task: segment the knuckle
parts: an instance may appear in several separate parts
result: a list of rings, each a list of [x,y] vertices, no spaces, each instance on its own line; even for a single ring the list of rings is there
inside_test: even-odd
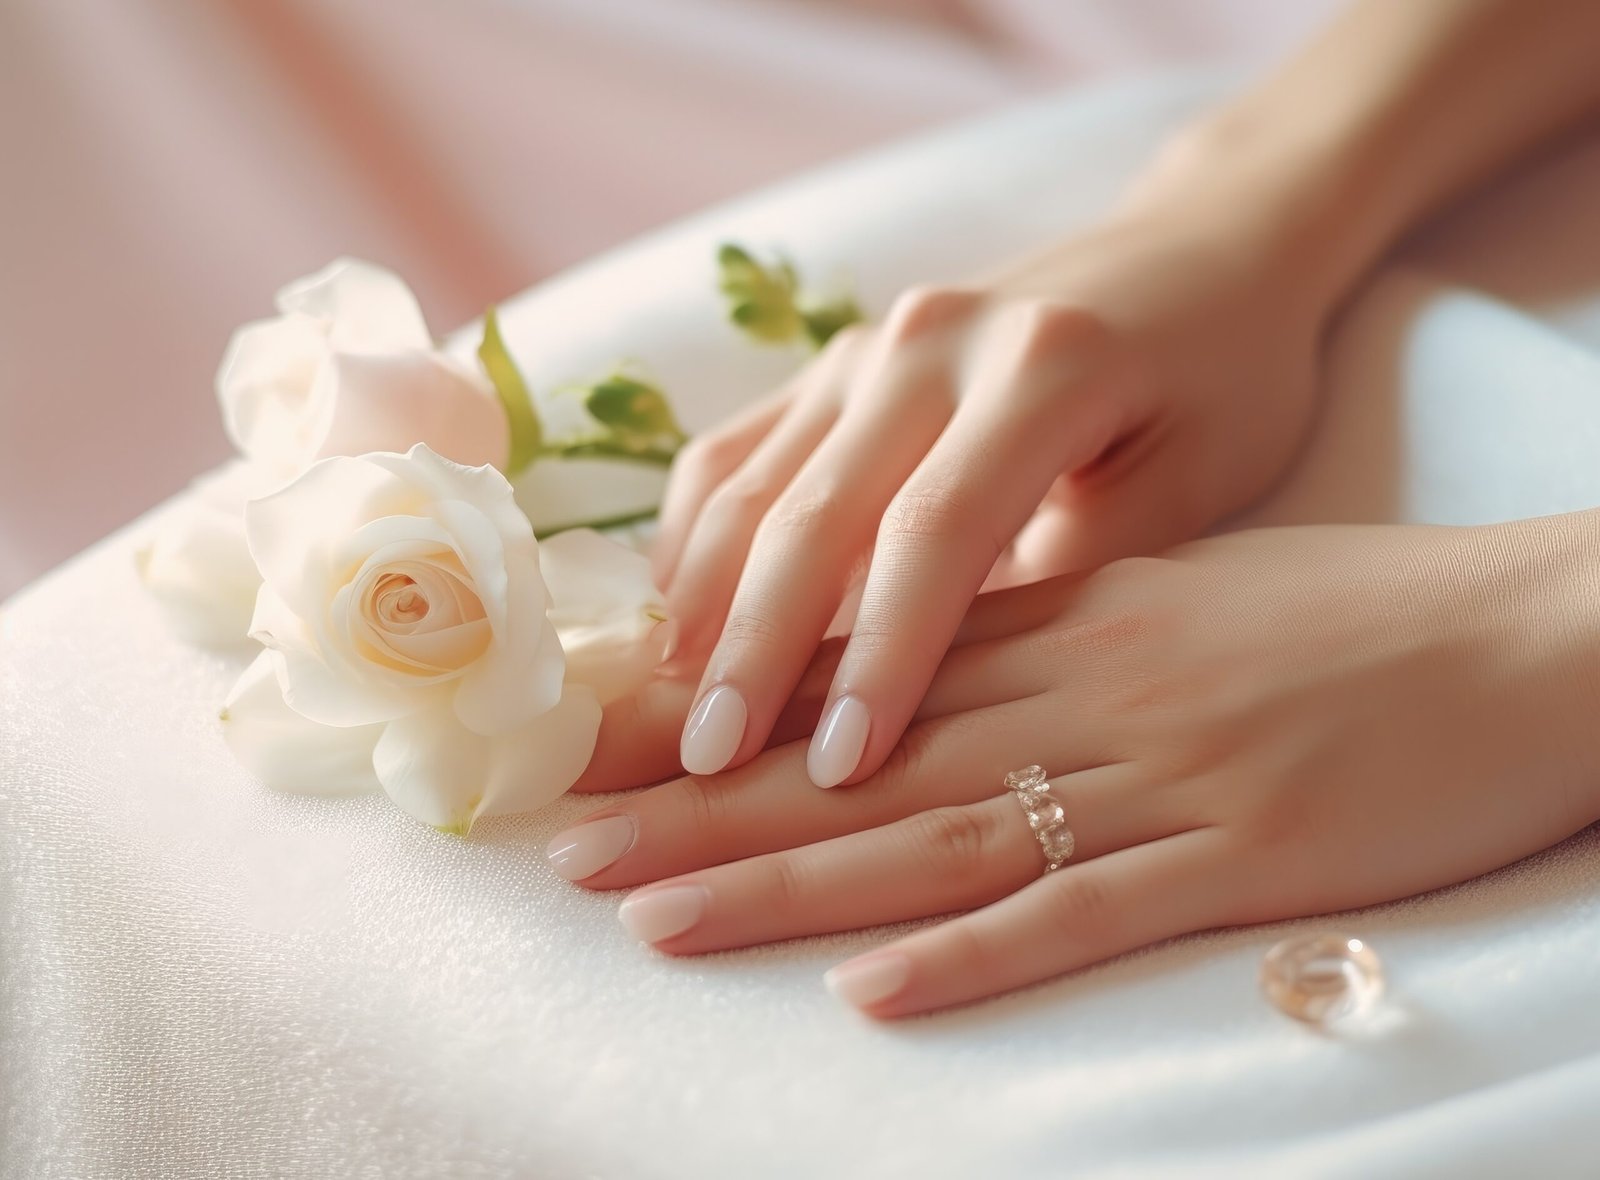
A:
[[[785,630],[769,615],[746,610],[738,610],[727,617],[721,635],[724,642],[746,648],[772,648],[778,646]]]
[[[713,833],[721,830],[729,818],[729,793],[714,787],[708,787],[706,780],[695,777],[685,777],[668,783],[657,789],[670,792],[672,809],[686,816],[695,833]]]
[[[1076,351],[1101,344],[1110,336],[1110,330],[1105,320],[1095,312],[1073,305],[1050,300],[1030,300],[1018,306],[1016,313],[1021,321],[1021,332],[1026,350],[1033,353],[1053,354],[1062,350]]]
[[[1115,900],[1112,889],[1100,875],[1082,867],[1078,870],[1049,874],[1057,878],[1045,892],[1045,922],[1055,937],[1062,939],[1092,939],[1115,926]]]
[[[988,861],[1000,835],[1000,823],[996,815],[987,810],[956,806],[935,809],[921,813],[908,821],[913,845],[929,869],[939,877],[967,875]]]
[[[939,958],[942,976],[954,980],[986,978],[994,965],[990,943],[973,923],[960,917],[938,928],[936,934],[940,949]]]
[[[684,444],[677,454],[674,465],[682,470],[698,472],[715,472],[726,469],[736,460],[740,442],[735,435],[724,430],[715,430],[710,432],[694,436]]]
[[[918,542],[965,538],[981,534],[982,520],[972,501],[949,489],[933,487],[903,488],[894,496],[884,513],[880,527],[880,534]]]
[[[778,854],[765,858],[761,862],[764,879],[758,891],[764,906],[771,912],[782,915],[792,914],[803,906],[807,892],[805,874],[795,857],[787,854]]]
[[[747,468],[741,468],[721,483],[708,497],[706,511],[714,515],[716,519],[744,523],[755,523],[770,503],[775,493],[769,481],[759,473]]]
[[[786,494],[778,498],[767,511],[759,528],[763,541],[802,539],[816,539],[836,534],[850,522],[850,516],[839,497],[828,494]]]
[[[895,299],[885,323],[888,336],[894,341],[908,341],[937,330],[963,315],[975,306],[980,297],[974,292],[946,285],[924,284],[908,288]]]
[[[819,358],[831,363],[856,355],[870,340],[873,334],[872,329],[865,324],[859,322],[847,326],[834,333],[822,350]]]

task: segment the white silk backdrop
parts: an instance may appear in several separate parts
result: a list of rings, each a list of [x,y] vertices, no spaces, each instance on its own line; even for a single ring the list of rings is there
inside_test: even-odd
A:
[[[232,763],[218,735],[214,709],[242,660],[188,651],[164,633],[132,575],[133,534],[121,534],[20,595],[0,617],[0,1145],[0,1176],[304,1176],[617,1178],[828,1177],[1592,1176],[1600,1073],[1600,829],[1465,886],[1345,916],[1190,937],[1000,999],[891,1026],[872,1025],[830,999],[822,970],[889,937],[877,929],[679,961],[640,948],[615,922],[616,895],[587,894],[553,876],[539,850],[597,801],[567,798],[542,815],[489,823],[469,841],[437,835],[378,800],[321,802],[267,794]],[[1329,348],[1323,420],[1302,463],[1255,519],[1481,521],[1600,505],[1600,139],[1529,172],[1402,252],[1352,306]],[[1218,92],[1214,82],[1179,79],[1066,99],[818,175],[656,236],[515,299],[504,318],[510,345],[544,389],[631,355],[650,368],[700,425],[768,385],[797,358],[750,348],[724,322],[712,286],[711,250],[722,237],[788,246],[807,268],[852,270],[870,308],[907,282],[943,277],[1092,217],[1163,129]],[[1338,927],[1366,937],[1386,958],[1394,990],[1371,1020],[1339,1036],[1316,1035],[1273,1012],[1254,987],[1261,952],[1288,931]],[[997,778],[1015,752],[994,751]]]
[[[534,281],[637,232],[787,173],[931,124],[1072,81],[1222,54],[1267,57],[1303,34],[1335,0],[1122,0],[484,0],[7,0],[0,4],[0,565],[0,597],[178,487],[225,452],[209,384],[230,329],[268,311],[276,287],[345,253],[387,263],[413,282],[433,325],[442,332]]]

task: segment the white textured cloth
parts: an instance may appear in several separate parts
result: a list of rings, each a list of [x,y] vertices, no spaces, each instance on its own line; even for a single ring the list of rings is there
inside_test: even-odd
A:
[[[615,922],[616,896],[588,894],[554,877],[541,846],[597,801],[567,798],[542,815],[486,823],[468,841],[432,833],[379,799],[331,802],[270,795],[235,766],[218,737],[216,707],[243,659],[188,650],[164,632],[132,573],[133,533],[114,537],[5,605],[0,619],[0,1177],[923,1177],[1198,1176],[1593,1175],[1600,1082],[1600,831],[1453,890],[1332,919],[1194,936],[1011,996],[891,1026],[872,1025],[826,995],[820,972],[886,937],[874,930],[676,961],[641,948]],[[1413,247],[1349,314],[1329,358],[1328,409],[1304,464],[1256,519],[1477,521],[1600,505],[1600,249],[1590,212],[1600,192],[1600,151],[1592,144],[1533,174]],[[711,247],[723,237],[789,249],[809,273],[849,270],[870,309],[907,281],[954,276],[1092,216],[1167,124],[1215,91],[1214,82],[1186,79],[1062,100],[844,166],[673,229],[527,294],[503,318],[512,346],[543,389],[633,357],[648,367],[701,425],[777,380],[797,358],[748,347],[724,325],[711,285]],[[1290,928],[1357,932],[1386,957],[1393,993],[1371,1021],[1342,1036],[1316,1035],[1273,1012],[1254,985],[1261,952]]]

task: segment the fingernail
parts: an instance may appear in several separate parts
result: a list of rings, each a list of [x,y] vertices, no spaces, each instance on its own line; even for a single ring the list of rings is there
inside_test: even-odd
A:
[[[680,750],[682,766],[690,774],[713,774],[723,769],[733,757],[743,737],[747,716],[747,707],[741,694],[732,685],[720,684],[711,689],[694,710],[685,727]]]
[[[889,998],[902,990],[910,978],[911,960],[907,954],[892,951],[874,953],[840,964],[824,974],[824,983],[835,996],[854,1006],[863,1007]]]
[[[870,727],[870,715],[864,703],[858,698],[846,695],[837,700],[816,732],[808,751],[807,766],[809,776],[817,787],[828,788],[839,784],[856,769],[863,753]]]
[[[545,853],[554,870],[567,881],[578,881],[594,874],[613,863],[631,848],[637,835],[637,825],[632,816],[609,817],[580,824],[557,835],[546,847]]]
[[[683,884],[643,890],[625,899],[619,910],[619,919],[627,930],[641,941],[655,943],[685,932],[698,923],[705,911],[709,900],[709,892],[706,887],[696,884]]]

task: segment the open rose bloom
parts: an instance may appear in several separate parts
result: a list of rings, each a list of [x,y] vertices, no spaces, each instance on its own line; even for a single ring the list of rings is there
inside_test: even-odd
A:
[[[592,532],[575,531],[538,543],[505,478],[490,466],[463,467],[418,444],[407,452],[323,459],[284,488],[246,506],[247,543],[263,577],[250,633],[267,648],[241,677],[224,708],[224,732],[237,758],[272,787],[304,793],[347,794],[381,789],[412,816],[441,829],[464,834],[480,815],[533,810],[567,790],[590,761],[603,705],[642,684],[662,655],[655,628],[663,616],[645,558]]]

